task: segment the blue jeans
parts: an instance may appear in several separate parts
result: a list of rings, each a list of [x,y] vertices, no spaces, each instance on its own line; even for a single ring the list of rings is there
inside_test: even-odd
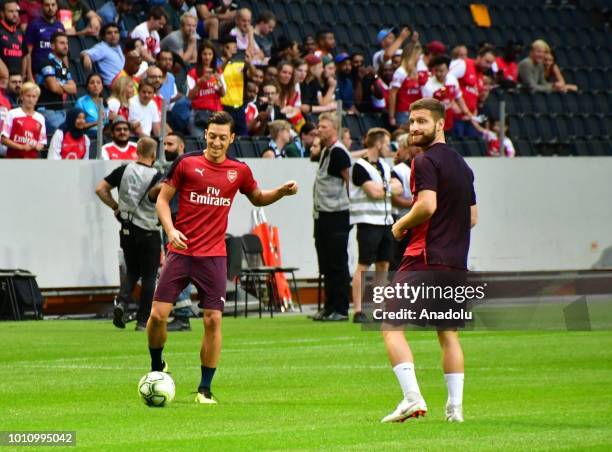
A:
[[[457,137],[464,138],[480,138],[481,134],[475,129],[471,121],[455,120],[452,130],[452,134]]]
[[[46,132],[48,136],[52,136],[57,129],[65,122],[66,118],[66,110],[52,110],[42,107],[37,110],[44,116],[45,120]]]
[[[190,282],[185,288],[179,295],[177,299],[176,304],[174,308],[174,315],[180,317],[191,317],[192,313],[191,306],[192,306],[191,299],[191,290],[192,286]]]
[[[397,126],[400,126],[408,123],[410,114],[409,110],[404,112],[396,112],[395,117]]]

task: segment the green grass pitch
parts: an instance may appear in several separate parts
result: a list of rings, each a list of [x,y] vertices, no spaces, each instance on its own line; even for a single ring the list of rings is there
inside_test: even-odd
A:
[[[220,402],[217,406],[198,406],[192,401],[199,378],[199,347],[202,328],[200,320],[192,319],[192,333],[170,333],[165,352],[178,391],[174,403],[166,408],[148,408],[138,399],[137,381],[150,367],[145,334],[128,329],[120,332],[107,321],[57,321],[0,323],[0,430],[76,430],[78,448],[94,450],[326,450],[608,450],[612,449],[612,334],[608,332],[565,332],[537,333],[463,332],[467,368],[464,406],[465,424],[447,424],[442,420],[446,394],[437,342],[433,332],[408,333],[416,358],[420,385],[429,407],[427,417],[400,424],[379,424],[380,419],[394,408],[402,396],[388,363],[379,332],[363,332],[356,324],[317,324],[301,316],[282,316],[272,319],[224,319],[224,342],[221,362],[212,387]]]

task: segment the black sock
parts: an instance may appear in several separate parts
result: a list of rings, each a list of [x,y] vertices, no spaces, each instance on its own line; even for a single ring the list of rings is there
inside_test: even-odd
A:
[[[152,371],[163,371],[164,365],[162,359],[162,355],[163,347],[157,348],[153,348],[149,347],[149,350],[151,358],[151,367]]]
[[[204,392],[208,397],[210,394],[210,390],[212,381],[216,368],[212,368],[204,366],[201,366],[201,381],[197,391]]]

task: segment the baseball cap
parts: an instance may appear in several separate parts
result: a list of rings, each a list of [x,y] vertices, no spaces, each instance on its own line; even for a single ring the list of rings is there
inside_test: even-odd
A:
[[[342,52],[335,57],[335,63],[338,64],[339,64],[349,59],[350,57],[348,53],[344,52]]]
[[[117,125],[124,124],[129,125],[128,121],[121,115],[117,115],[117,116],[113,122],[111,128],[111,130],[114,130]]]
[[[321,59],[324,66],[325,66],[330,63],[334,61],[331,56],[327,55],[326,55],[321,58]]]
[[[431,54],[444,54],[446,51],[446,46],[440,41],[435,40],[430,42],[429,42],[426,47],[427,52]]]
[[[314,54],[309,54],[311,55],[307,55],[304,60],[308,65],[312,66],[317,64],[321,62],[322,61],[320,57]]]
[[[394,33],[395,32],[395,28],[391,27],[392,28],[388,28],[382,29],[378,32],[377,37],[377,42],[380,44],[390,33]]]

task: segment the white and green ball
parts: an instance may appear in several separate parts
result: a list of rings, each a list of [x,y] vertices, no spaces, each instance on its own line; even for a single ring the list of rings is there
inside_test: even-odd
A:
[[[161,407],[170,404],[173,400],[175,396],[175,385],[173,380],[169,374],[163,372],[153,371],[143,376],[138,383],[138,393],[145,404],[149,406]]]

